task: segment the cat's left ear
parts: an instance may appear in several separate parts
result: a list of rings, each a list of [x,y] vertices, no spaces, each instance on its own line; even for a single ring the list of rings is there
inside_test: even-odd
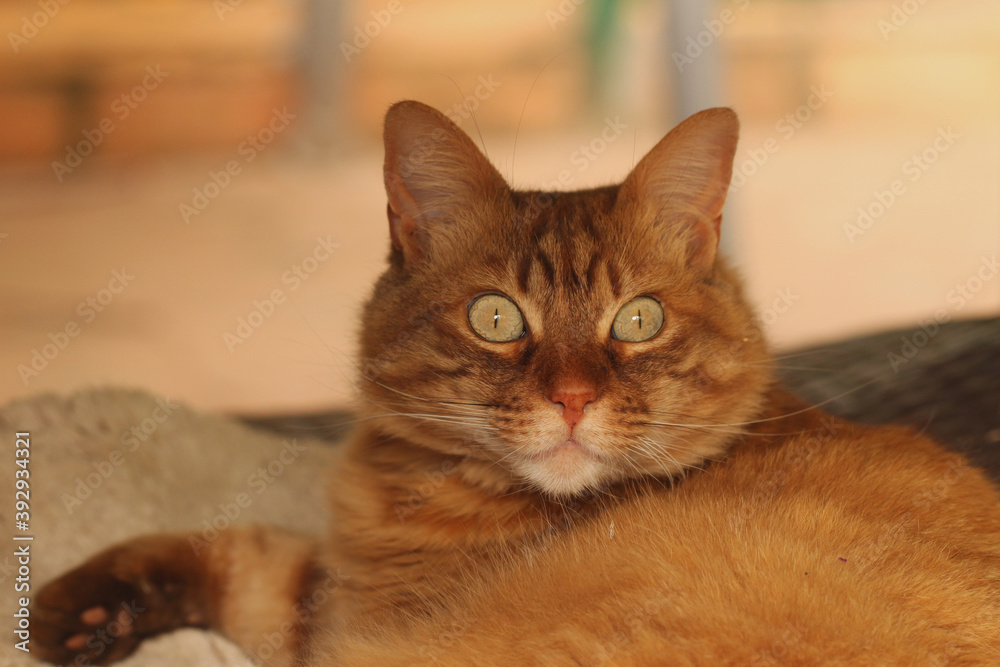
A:
[[[739,124],[735,112],[728,108],[713,108],[694,114],[672,130],[637,164],[620,188],[618,200],[620,208],[628,207],[629,214],[652,219],[654,225],[686,244],[687,260],[692,267],[707,270],[714,264],[720,233],[721,217],[732,173],[733,160],[738,140]]]
[[[466,134],[441,112],[419,102],[405,101],[393,105],[386,114],[384,129],[385,156],[384,173],[391,238],[394,249],[401,252],[408,263],[434,253],[435,248],[447,245],[449,236],[464,233],[455,223],[481,209],[484,204],[494,203],[510,189],[502,177]]]

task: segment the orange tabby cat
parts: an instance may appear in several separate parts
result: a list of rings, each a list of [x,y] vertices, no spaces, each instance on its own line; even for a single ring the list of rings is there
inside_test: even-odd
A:
[[[385,177],[392,244],[389,263],[363,313],[362,421],[334,471],[331,493],[335,519],[327,544],[263,527],[229,530],[210,545],[187,535],[146,537],[112,548],[49,585],[38,597],[36,635],[48,660],[109,662],[132,652],[143,638],[184,626],[215,627],[269,666],[391,665],[1000,664],[1000,498],[982,474],[936,444],[905,429],[857,427],[804,406],[772,383],[769,358],[735,276],[716,256],[720,219],[737,141],[737,119],[729,109],[710,109],[686,120],[652,149],[621,185],[565,194],[512,190],[467,137],[443,115],[416,102],[392,106],[385,123]],[[119,624],[111,642],[99,636],[108,623]],[[133,599],[145,612],[129,613]]]

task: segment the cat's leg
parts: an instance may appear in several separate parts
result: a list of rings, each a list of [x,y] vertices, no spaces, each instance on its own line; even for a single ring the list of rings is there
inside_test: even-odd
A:
[[[108,664],[131,654],[143,639],[184,627],[210,628],[225,634],[262,663],[272,667],[292,666],[305,644],[310,619],[316,614],[315,588],[330,585],[317,565],[318,547],[312,538],[261,526],[227,529],[209,543],[199,535],[155,535],[141,537],[110,548],[45,586],[34,601],[33,626],[37,655],[57,664],[76,664],[81,655],[89,661],[78,664]]]

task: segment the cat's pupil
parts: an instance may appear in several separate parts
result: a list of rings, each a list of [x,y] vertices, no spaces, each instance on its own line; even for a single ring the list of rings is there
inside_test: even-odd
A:
[[[641,331],[642,326],[642,322],[641,309],[637,311],[637,315],[636,319],[638,320],[638,327]]]
[[[500,318],[498,309],[499,308],[495,309],[494,322],[494,328],[495,330],[498,326],[499,320]]]

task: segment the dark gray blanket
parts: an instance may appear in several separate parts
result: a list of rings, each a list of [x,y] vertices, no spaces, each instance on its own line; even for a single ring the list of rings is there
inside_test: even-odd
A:
[[[895,331],[792,352],[777,363],[789,366],[779,372],[785,384],[806,400],[815,403],[827,402],[823,407],[834,414],[862,423],[905,423],[923,430],[952,449],[966,454],[1000,485],[1000,321],[1000,317],[973,321],[944,323],[936,332],[932,328]]]

